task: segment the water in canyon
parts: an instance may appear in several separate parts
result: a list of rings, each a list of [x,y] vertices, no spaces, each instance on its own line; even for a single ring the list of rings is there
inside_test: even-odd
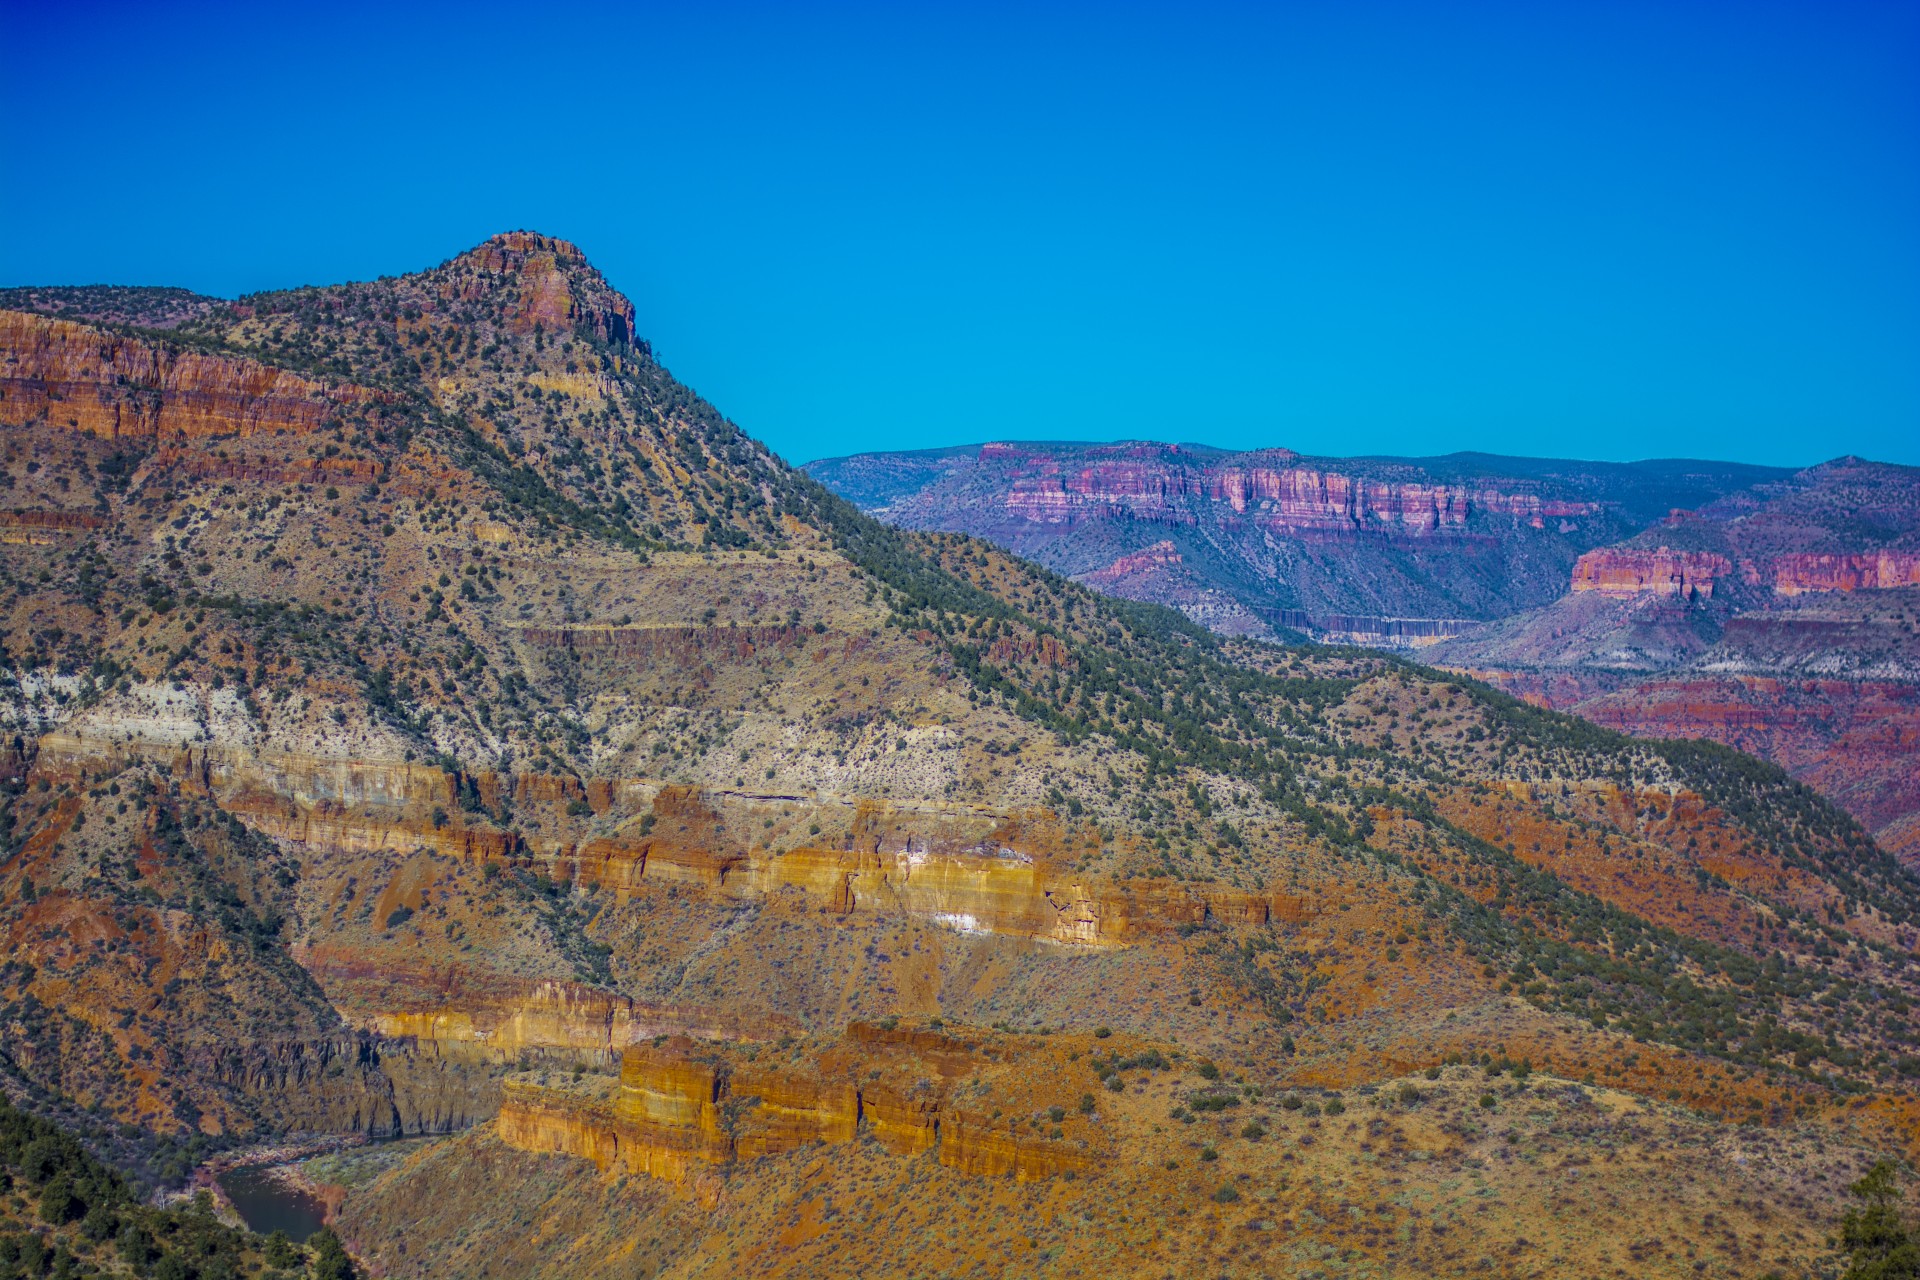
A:
[[[218,1175],[218,1181],[240,1217],[251,1230],[264,1234],[279,1230],[296,1243],[304,1242],[324,1225],[324,1207],[321,1202],[275,1174],[271,1165],[245,1165],[226,1170]]]

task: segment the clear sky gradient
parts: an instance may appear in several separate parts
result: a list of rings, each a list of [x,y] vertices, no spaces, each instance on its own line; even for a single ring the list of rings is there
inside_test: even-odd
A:
[[[1488,451],[1616,459],[1690,455],[1799,465],[1846,453],[1920,464],[1920,3],[1647,2],[1246,5],[680,6],[110,5],[0,0],[0,283],[169,283],[218,294],[397,273],[433,265],[498,230],[527,227],[573,239],[636,304],[644,332],[673,371],[789,459],[1004,438],[1158,438],[1341,454]]]

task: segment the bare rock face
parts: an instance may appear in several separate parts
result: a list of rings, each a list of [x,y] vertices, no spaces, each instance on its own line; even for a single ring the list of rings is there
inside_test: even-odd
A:
[[[1920,585],[1920,551],[1881,550],[1847,555],[1815,554],[1790,554],[1775,557],[1769,566],[1774,593],[1784,596],[1826,591],[1884,590]]]
[[[514,296],[506,310],[506,322],[515,332],[531,334],[536,327],[555,336],[585,329],[601,342],[630,347],[636,344],[633,306],[590,267],[581,251],[568,241],[527,232],[511,232],[495,236],[465,256],[489,276],[511,277],[505,289]],[[449,301],[470,300],[499,293],[503,284],[498,278],[447,285],[441,292]]]
[[[221,436],[243,437],[280,431],[308,434],[346,407],[368,404],[381,395],[352,385],[329,385],[259,363],[109,335],[79,323],[0,310],[0,424],[17,427],[33,421],[109,439],[162,442]]]
[[[1184,560],[1172,541],[1163,539],[1140,551],[1118,557],[1109,565],[1082,575],[1087,584],[1105,589],[1113,587],[1133,577],[1159,569],[1181,564]]]
[[[1712,598],[1715,580],[1731,571],[1732,566],[1724,557],[1712,553],[1675,551],[1664,546],[1652,550],[1607,548],[1585,553],[1574,567],[1571,582],[1572,592],[1592,591],[1616,597],[1658,596],[1681,597],[1691,600]]]
[[[969,1174],[1029,1181],[1088,1171],[1108,1147],[1062,1071],[1049,1078],[1030,1073],[1061,1065],[1061,1052],[1034,1052],[991,1032],[899,1028],[855,1021],[839,1041],[817,1043],[770,1066],[679,1037],[627,1049],[615,1088],[603,1078],[537,1084],[523,1077],[510,1080],[495,1131],[509,1145],[535,1153],[557,1152],[591,1160],[600,1167],[683,1185],[710,1205],[719,1190],[712,1174],[725,1167],[814,1146],[847,1144],[866,1134],[898,1158],[935,1150],[940,1164]],[[984,1084],[1003,1105],[992,1115],[968,1108],[956,1086],[965,1079],[972,1095]],[[1062,1120],[1040,1125],[1000,1119],[1010,1105],[1026,1116],[1056,1109]]]

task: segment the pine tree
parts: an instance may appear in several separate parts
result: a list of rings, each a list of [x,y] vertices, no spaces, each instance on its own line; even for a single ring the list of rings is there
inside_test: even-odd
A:
[[[1898,1171],[1894,1161],[1882,1159],[1848,1190],[1863,1204],[1846,1212],[1841,1228],[1841,1242],[1851,1261],[1843,1280],[1920,1280],[1920,1246],[1904,1216],[1898,1184]]]

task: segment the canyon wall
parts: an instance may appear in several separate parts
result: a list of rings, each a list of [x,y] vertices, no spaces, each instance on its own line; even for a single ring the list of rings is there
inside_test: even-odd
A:
[[[1383,480],[1292,462],[1297,455],[1275,452],[1269,465],[1249,460],[1205,465],[1181,456],[1177,447],[1145,446],[1095,460],[1061,459],[1047,451],[994,443],[981,449],[980,459],[1008,475],[1005,507],[1015,517],[1032,522],[1065,523],[1084,515],[1119,514],[1191,524],[1197,517],[1189,508],[1194,503],[1218,503],[1237,516],[1251,513],[1262,527],[1289,534],[1379,531],[1414,534],[1463,529],[1474,513],[1511,518],[1538,529],[1548,520],[1576,520],[1599,514],[1600,504],[1490,486]]]
[[[0,425],[17,426],[43,420],[52,426],[108,438],[153,442],[286,431],[309,433],[344,409],[391,397],[362,387],[325,383],[246,359],[208,354],[116,335],[80,323],[0,310]]]
[[[1105,1143],[1064,1079],[1022,1071],[1017,1049],[991,1048],[940,1031],[854,1022],[841,1039],[774,1062],[754,1061],[719,1047],[676,1037],[625,1051],[617,1084],[601,1079],[542,1084],[516,1078],[506,1086],[496,1131],[503,1141],[527,1151],[573,1155],[599,1167],[682,1185],[709,1201],[718,1187],[709,1174],[723,1166],[812,1145],[850,1143],[864,1130],[892,1154],[908,1157],[933,1149],[942,1165],[971,1174],[1037,1180],[1091,1169]],[[964,1078],[992,1080],[1016,1072],[1030,1078],[1001,1096],[1027,1113],[1009,1117],[998,1107],[990,1115],[959,1104],[954,1086]]]
[[[821,909],[839,915],[900,912],[959,930],[1082,947],[1123,946],[1215,920],[1249,924],[1302,917],[1308,906],[1289,895],[1239,889],[1215,882],[1156,879],[1110,880],[1078,876],[1056,856],[1057,834],[1004,822],[990,840],[961,833],[981,820],[965,813],[954,834],[943,834],[938,815],[927,815],[924,835],[869,832],[870,805],[840,847],[806,845],[781,852],[743,844],[703,792],[636,779],[597,779],[589,783],[537,774],[454,773],[423,763],[319,756],[246,747],[184,744],[121,718],[117,734],[73,724],[40,740],[38,768],[79,777],[112,772],[134,758],[160,765],[186,788],[216,798],[223,808],[263,834],[319,849],[402,854],[424,849],[480,867],[526,868],[558,881],[596,887],[623,903],[647,881],[657,881],[748,901],[796,888]],[[582,805],[595,818],[626,817],[619,834],[597,835],[550,829],[536,834],[499,825],[459,804],[465,794],[491,807],[510,797],[516,807]]]
[[[1618,546],[1588,551],[1576,562],[1569,587],[1572,592],[1596,592],[1613,597],[1668,596],[1705,600],[1713,597],[1716,582],[1732,573],[1735,565],[1726,557],[1712,552]],[[1885,550],[1850,554],[1786,554],[1758,560],[1741,559],[1740,580],[1749,586],[1764,586],[1780,597],[1820,592],[1886,589],[1920,585],[1920,553]]]
[[[1920,552],[1882,550],[1848,555],[1797,554],[1777,556],[1769,566],[1773,591],[1779,595],[1788,596],[1811,592],[1898,588],[1920,585]]]
[[[909,529],[965,533],[987,539],[1102,592],[1174,608],[1198,624],[1227,635],[1269,637],[1277,627],[1306,631],[1314,640],[1414,651],[1459,634],[1468,622],[1485,622],[1549,603],[1563,593],[1579,555],[1631,536],[1674,507],[1702,505],[1783,472],[1721,464],[1618,464],[1470,456],[1419,459],[1310,457],[1284,449],[1228,452],[1193,446],[1124,441],[1116,444],[1008,443],[907,454],[869,454],[808,464],[808,471],[883,519]]]
[[[1569,590],[1619,597],[1646,595],[1705,599],[1713,596],[1715,581],[1733,569],[1726,557],[1711,553],[1674,550],[1663,546],[1656,549],[1610,547],[1584,553],[1575,564]]]

